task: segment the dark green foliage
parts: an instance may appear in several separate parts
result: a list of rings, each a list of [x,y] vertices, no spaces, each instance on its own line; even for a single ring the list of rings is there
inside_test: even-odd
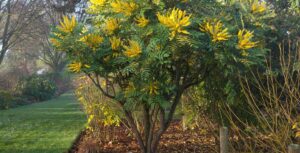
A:
[[[10,106],[12,102],[12,98],[13,100],[12,96],[8,91],[0,90],[0,109],[8,109]]]
[[[42,101],[50,99],[55,95],[56,91],[56,86],[54,82],[46,75],[34,75],[32,76],[27,78],[19,82],[18,87],[18,91],[19,91],[21,95],[25,96],[27,99],[35,101]]]

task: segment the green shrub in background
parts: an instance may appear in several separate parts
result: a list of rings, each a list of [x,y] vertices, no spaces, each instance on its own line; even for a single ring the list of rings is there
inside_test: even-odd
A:
[[[56,85],[54,81],[51,81],[47,75],[34,75],[32,76],[27,78],[19,82],[17,91],[18,90],[19,91],[21,95],[25,97],[29,100],[38,101],[42,101],[50,99],[55,95],[56,91]]]
[[[1,89],[0,90],[0,109],[8,109],[12,103],[13,96],[7,91],[5,91]]]

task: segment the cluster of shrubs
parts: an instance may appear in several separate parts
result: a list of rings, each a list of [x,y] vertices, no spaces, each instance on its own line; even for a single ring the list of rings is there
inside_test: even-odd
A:
[[[21,80],[19,80],[18,84],[15,89],[1,89],[0,87],[0,109],[7,109],[36,102],[38,102],[48,100],[60,94],[65,91],[67,90],[64,89],[63,91],[58,89],[59,83],[58,85],[56,80],[62,80],[60,79],[55,79],[56,77],[52,74],[45,74],[43,75],[33,75],[29,77],[27,77]]]
[[[34,75],[20,81],[17,88],[21,95],[25,96],[28,100],[33,101],[42,101],[50,99],[55,95],[56,90],[56,86],[55,82],[50,79],[49,79],[48,75]]]

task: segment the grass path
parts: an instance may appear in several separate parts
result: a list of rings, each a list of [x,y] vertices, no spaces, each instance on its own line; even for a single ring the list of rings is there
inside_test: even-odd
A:
[[[67,151],[78,134],[84,128],[85,116],[79,109],[79,105],[72,94],[66,94],[55,99],[45,102],[20,107],[13,109],[0,111],[0,153],[62,153]]]

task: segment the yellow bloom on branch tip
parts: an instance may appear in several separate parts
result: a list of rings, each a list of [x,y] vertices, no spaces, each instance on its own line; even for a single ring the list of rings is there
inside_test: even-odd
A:
[[[56,47],[60,47],[61,45],[60,41],[59,40],[59,39],[63,39],[63,36],[61,34],[57,33],[53,33],[54,36],[56,36],[49,39],[49,40],[52,45]]]
[[[200,25],[200,31],[208,33],[212,38],[212,40],[213,42],[222,41],[228,40],[231,36],[230,34],[229,36],[228,29],[226,28],[223,29],[223,23],[220,21],[215,20],[210,22],[208,21],[204,21],[204,23]]]
[[[58,27],[59,30],[66,33],[70,33],[73,32],[73,31],[76,26],[76,21],[74,16],[70,19],[66,16],[64,16],[63,19],[63,21],[60,21],[60,25]]]
[[[157,95],[158,93],[158,83],[156,82],[152,83],[151,83],[144,88],[143,87],[142,91],[146,91],[147,92],[151,95]]]
[[[115,37],[110,38],[111,48],[114,50],[116,50],[120,47],[121,43],[121,39],[114,36]]]
[[[80,40],[81,41],[94,50],[98,47],[99,47],[102,42],[103,42],[104,38],[98,35],[94,34],[89,34],[87,35],[82,37]]]
[[[260,3],[258,2],[254,2],[251,7],[251,12],[255,14],[257,14],[262,13],[266,11],[266,3],[264,2]]]
[[[101,11],[103,6],[105,5],[106,1],[107,0],[90,0],[90,4],[87,11],[88,12],[92,14],[96,14],[97,12]]]
[[[141,48],[138,42],[131,40],[129,42],[129,46],[124,46],[125,50],[124,54],[126,55],[124,56],[131,57],[135,57],[141,54]]]
[[[136,3],[132,2],[125,2],[121,0],[117,0],[113,2],[112,1],[111,6],[112,8],[115,13],[122,13],[126,16],[131,16],[131,15],[138,7]]]
[[[156,82],[155,83],[151,83],[149,86],[149,94],[152,95],[157,95],[158,93],[158,86]]]
[[[144,27],[148,25],[149,21],[149,20],[144,17],[138,17],[134,20],[136,21],[138,26],[140,27]]]
[[[58,40],[54,38],[50,38],[50,40],[49,40],[53,46],[58,47],[62,46],[61,45],[61,44]]]
[[[68,65],[68,70],[74,73],[79,73],[83,67],[86,68],[90,68],[90,66],[86,64],[83,65],[81,62],[75,62]]]
[[[244,30],[239,30],[238,35],[238,48],[244,50],[250,49],[254,47],[256,47],[258,42],[252,42],[252,40],[251,40],[253,37],[253,31],[251,32],[247,30],[243,29]]]
[[[113,34],[114,31],[119,28],[119,23],[117,19],[108,19],[105,24],[104,30],[105,30],[107,34]]]
[[[171,32],[170,39],[173,39],[176,35],[178,33],[189,34],[189,32],[183,28],[188,26],[191,24],[190,21],[191,15],[187,15],[186,12],[179,9],[174,8],[173,10],[168,12],[167,14],[163,15],[161,13],[157,13],[157,16],[160,23],[167,27],[168,27]]]
[[[82,63],[78,62],[74,63],[68,65],[68,70],[75,73],[79,73],[82,67]]]

